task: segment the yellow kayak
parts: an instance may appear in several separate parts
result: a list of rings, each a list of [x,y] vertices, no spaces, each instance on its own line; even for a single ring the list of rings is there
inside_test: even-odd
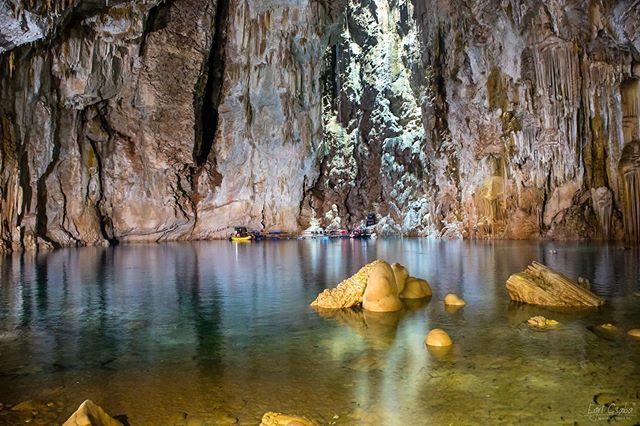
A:
[[[231,239],[232,241],[245,242],[251,241],[252,237],[253,236],[247,235],[249,236],[232,236]]]

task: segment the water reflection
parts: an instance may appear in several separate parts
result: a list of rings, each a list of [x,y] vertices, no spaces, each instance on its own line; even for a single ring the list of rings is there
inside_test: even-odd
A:
[[[548,394],[557,391],[567,419],[578,420],[580,407],[597,390],[604,387],[629,394],[629,384],[640,380],[636,365],[640,360],[640,346],[622,333],[610,336],[593,327],[608,321],[623,330],[640,327],[640,299],[630,296],[640,288],[639,249],[620,250],[612,246],[518,242],[436,242],[419,239],[393,239],[373,241],[286,241],[239,245],[226,242],[127,246],[56,251],[38,255],[14,255],[0,259],[0,402],[50,396],[56,390],[72,406],[76,399],[96,395],[131,417],[132,424],[163,424],[173,414],[223,409],[249,424],[267,410],[298,412],[328,424],[336,413],[345,424],[409,424],[417,418],[423,423],[492,422],[497,412],[506,423],[536,415],[539,422],[552,422]],[[431,301],[406,301],[403,311],[392,314],[375,314],[357,310],[315,312],[308,305],[324,288],[332,287],[376,257],[405,264],[411,275],[427,279],[435,293]],[[535,260],[540,261],[574,278],[580,275],[591,280],[594,290],[608,299],[607,305],[597,310],[564,310],[510,304],[504,285],[508,276]],[[425,349],[424,338],[431,328],[444,328],[455,342],[448,353],[435,354]],[[562,325],[552,332],[537,332],[522,324],[534,314],[556,319]],[[448,292],[457,293],[468,305],[452,313],[441,302]],[[481,410],[489,397],[494,415]],[[141,390],[148,400],[143,406],[138,402]],[[611,374],[623,368],[625,376]]]

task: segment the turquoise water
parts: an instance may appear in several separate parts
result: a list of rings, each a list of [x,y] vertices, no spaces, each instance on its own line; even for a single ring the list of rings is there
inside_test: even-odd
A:
[[[131,425],[256,424],[267,410],[302,415],[323,424],[584,424],[633,424],[640,421],[640,341],[626,335],[626,330],[640,327],[640,287],[640,250],[611,246],[525,242],[437,242],[421,239],[392,239],[388,240],[278,241],[239,244],[226,241],[61,250],[39,255],[9,256],[0,259],[0,404],[0,424],[53,424],[64,421],[84,399],[91,399],[113,415],[125,415]],[[412,275],[428,279],[435,294],[431,300],[409,305],[399,314],[373,315],[354,310],[322,316],[307,306],[322,289],[333,286],[376,257],[405,264]],[[589,277],[596,292],[608,300],[600,310],[554,310],[510,303],[504,284],[509,275],[522,269],[534,259],[573,277]],[[430,328],[445,328],[455,343],[447,354],[430,353],[422,343]],[[541,333],[522,324],[531,316],[540,314],[561,322],[559,328]],[[446,312],[441,301],[451,291],[468,301],[458,312]],[[608,322],[619,326],[618,333],[601,333],[591,327]]]

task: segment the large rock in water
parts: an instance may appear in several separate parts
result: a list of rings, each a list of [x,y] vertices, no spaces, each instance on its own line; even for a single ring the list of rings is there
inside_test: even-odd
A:
[[[357,273],[338,284],[335,288],[325,289],[310,305],[321,308],[334,309],[353,307],[362,303],[369,276],[373,268],[380,263],[387,263],[381,260],[376,260],[362,267]]]
[[[376,260],[362,267],[357,273],[343,281],[334,288],[324,290],[311,304],[312,307],[331,309],[349,308],[362,304],[364,309],[373,312],[391,312],[400,310],[402,306],[400,299],[400,292],[397,287],[395,270],[384,260]],[[406,268],[400,267],[408,275]]]
[[[122,426],[122,423],[112,418],[99,406],[90,400],[85,400],[79,407],[63,425],[64,426]]]
[[[400,294],[401,299],[420,299],[432,296],[432,290],[427,281],[425,280],[413,277],[409,277],[406,281],[405,287]]]
[[[399,291],[396,282],[394,270],[387,262],[378,262],[370,271],[363,298],[363,309],[374,312],[392,312],[402,310],[402,304],[399,297]]]
[[[506,287],[511,299],[515,301],[531,304],[551,306],[595,307],[603,305],[605,301],[590,291],[582,287],[578,283],[555,271],[537,262],[533,262],[524,272],[514,274],[507,280]]]
[[[391,265],[399,294],[403,292],[408,279],[410,278],[408,271],[404,266],[397,262],[392,264]]]

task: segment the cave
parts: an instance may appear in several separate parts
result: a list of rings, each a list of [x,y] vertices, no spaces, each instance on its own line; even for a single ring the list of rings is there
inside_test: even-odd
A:
[[[630,1],[432,0],[3,0],[0,9],[0,424],[111,424],[414,424],[640,422],[638,398],[640,253],[640,7]],[[527,304],[524,299],[545,300],[550,292],[558,305]],[[591,300],[590,306],[575,308],[562,299]]]

